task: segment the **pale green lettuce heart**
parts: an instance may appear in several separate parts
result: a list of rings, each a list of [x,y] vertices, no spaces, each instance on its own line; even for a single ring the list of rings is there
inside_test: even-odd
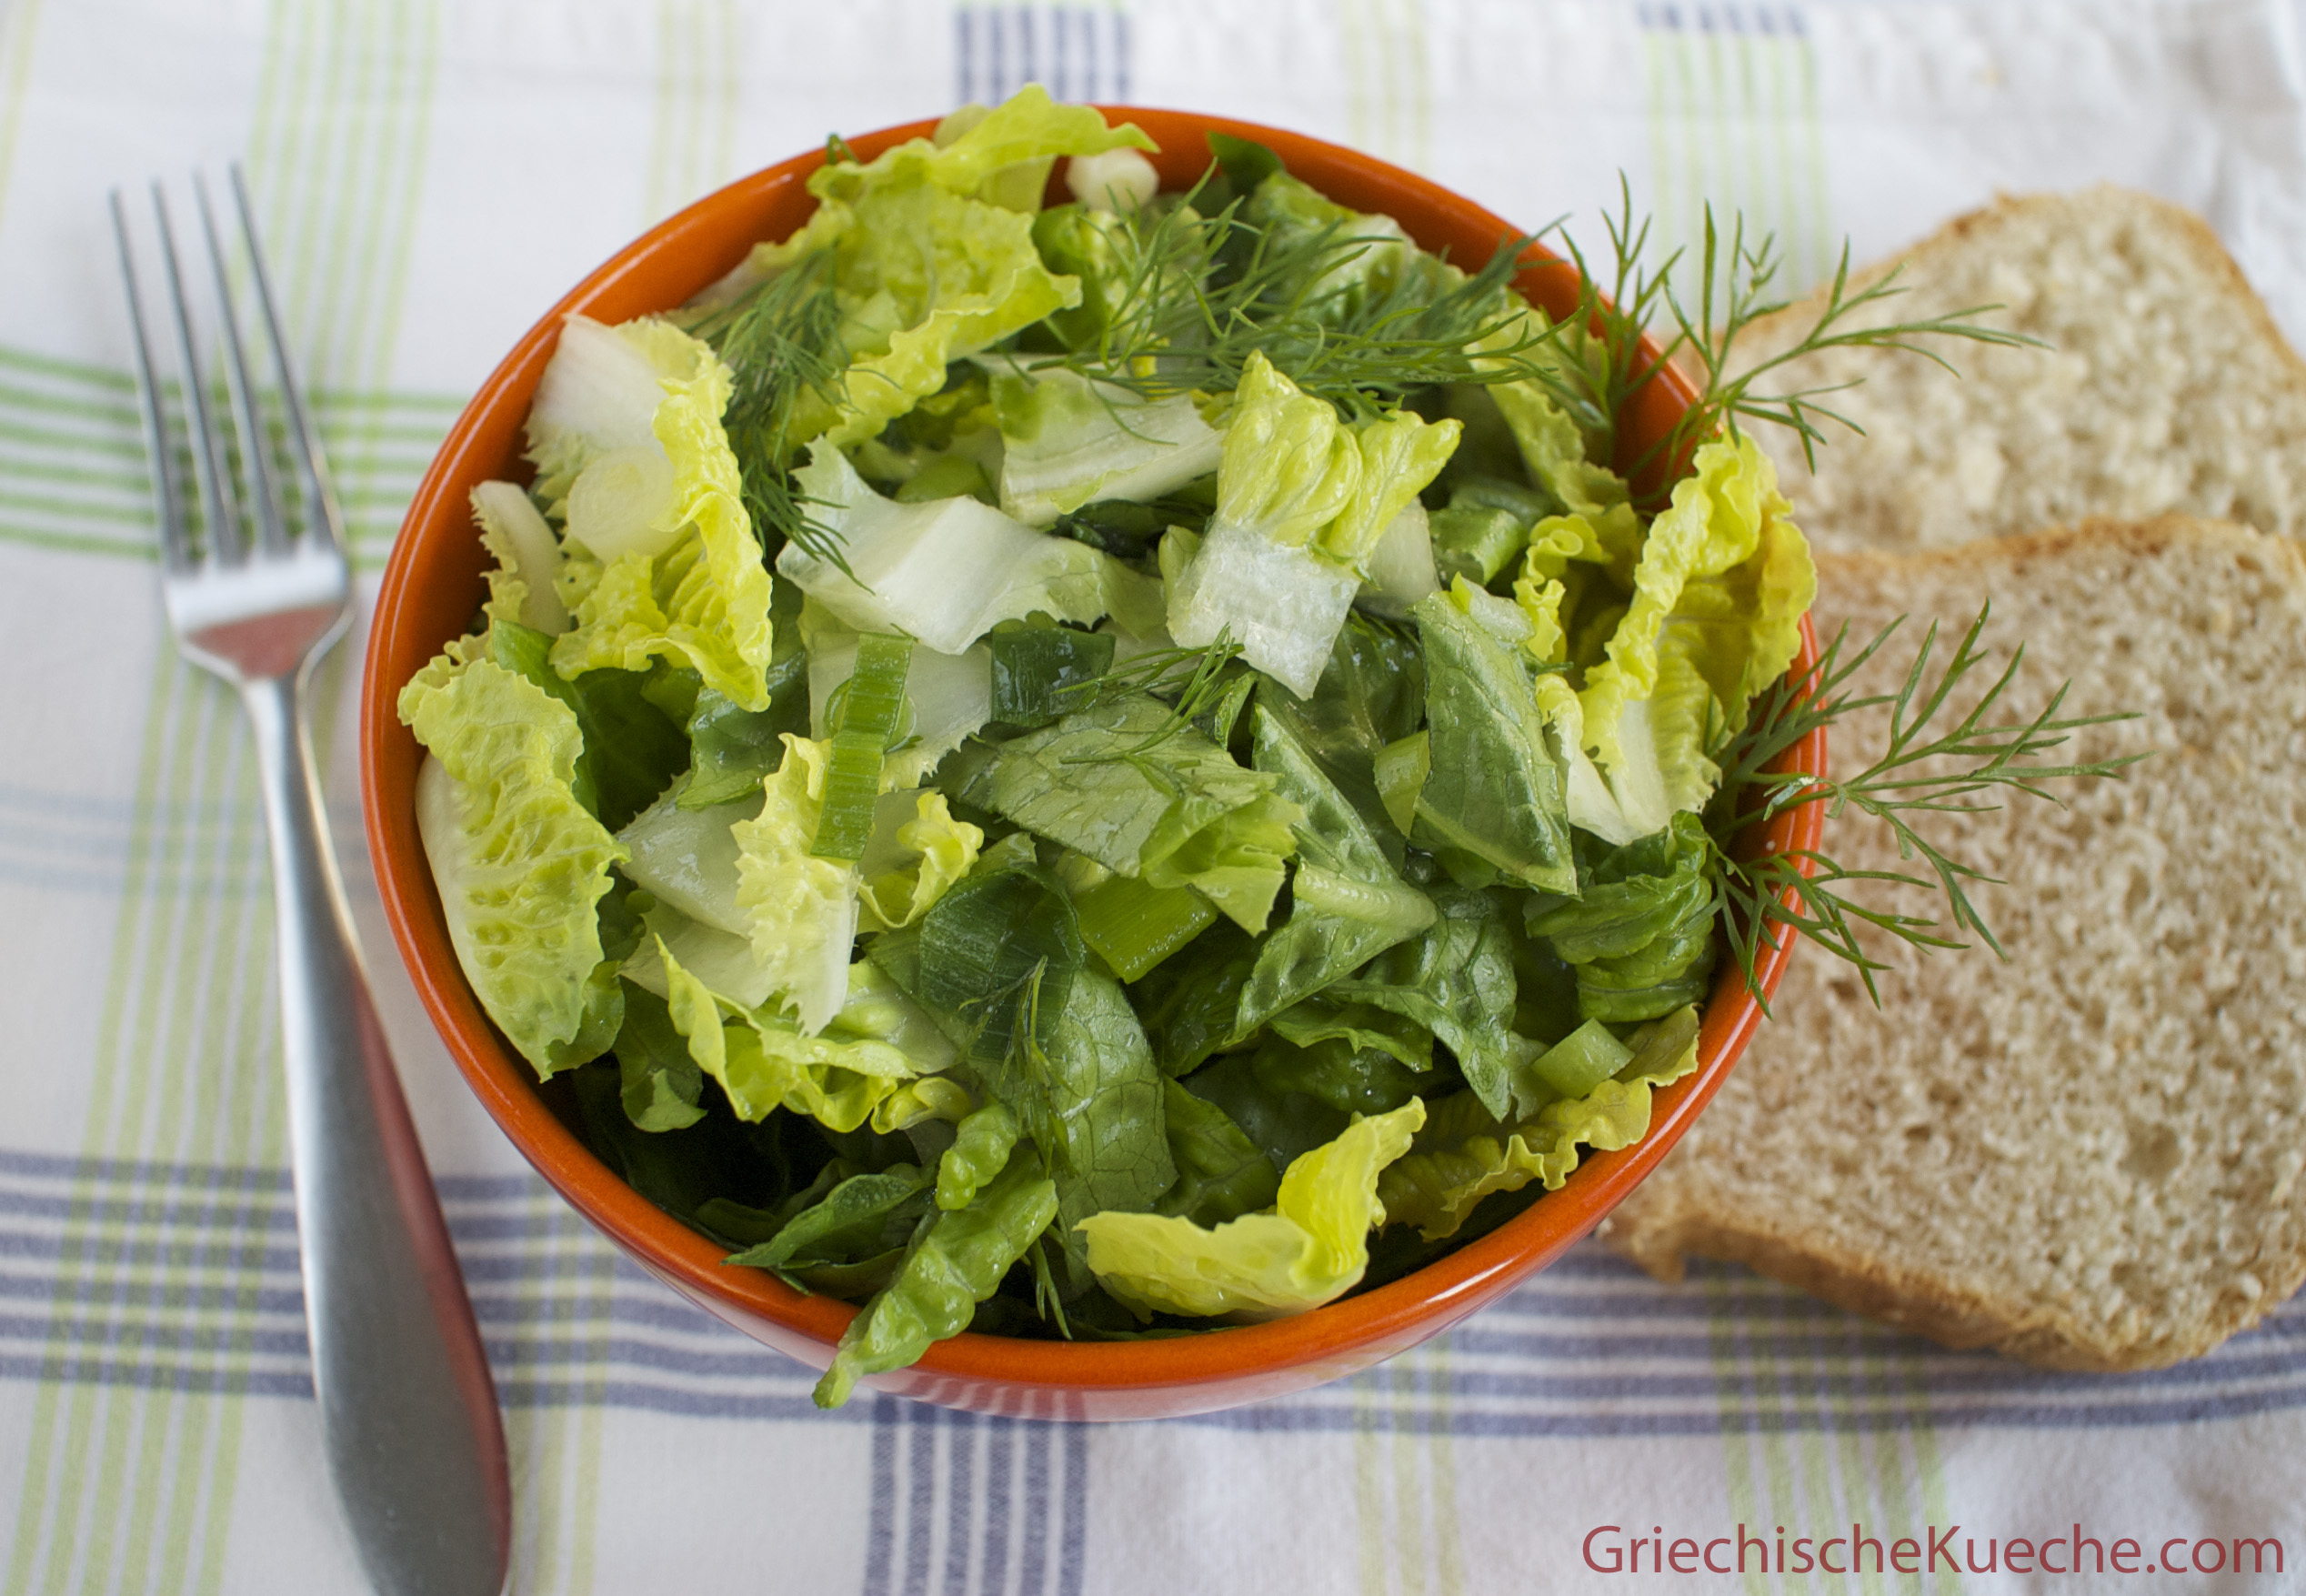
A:
[[[1087,1241],[1088,1264],[1110,1294],[1144,1316],[1158,1310],[1202,1317],[1227,1314],[1252,1321],[1298,1313],[1333,1300],[1359,1281],[1368,1265],[1368,1233],[1388,1217],[1377,1196],[1380,1170],[1408,1151],[1425,1116],[1425,1104],[1416,1099],[1389,1113],[1358,1120],[1334,1140],[1297,1158],[1284,1175],[1274,1210],[1239,1217],[1210,1230],[1178,1215],[1100,1212],[1076,1227]]]
[[[613,976],[607,978],[595,908],[610,888],[609,868],[626,852],[575,797],[572,785],[581,738],[571,709],[523,678],[482,657],[460,661],[451,654],[428,664],[401,692],[400,715],[432,755],[419,774],[416,800],[418,824],[460,964],[486,1011],[543,1078],[597,1055],[614,1039],[622,1010]]]

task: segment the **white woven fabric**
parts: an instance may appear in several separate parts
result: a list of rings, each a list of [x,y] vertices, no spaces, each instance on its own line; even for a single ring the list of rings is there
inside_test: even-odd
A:
[[[1801,281],[1829,269],[1844,235],[1866,260],[2005,190],[2121,180],[2204,211],[2294,334],[2306,334],[2306,86],[2291,13],[2261,4],[1522,4],[1496,0],[987,5],[918,0],[742,5],[732,0],[13,1],[0,23],[0,1591],[348,1592],[362,1589],[320,1470],[306,1366],[271,1008],[268,893],[248,750],[233,704],[164,642],[104,190],[245,160],[372,578],[415,483],[464,396],[553,297],[643,226],[730,177],[822,140],[1001,95],[1031,75],[1063,95],[1199,108],[1306,130],[1419,169],[1533,228],[1566,213],[1588,240],[1622,172],[1669,246],[1690,239],[1704,199],[1777,231]],[[2089,1545],[2228,1568],[2185,1589],[2296,1590],[2306,1544],[2306,1310],[2295,1306],[2201,1363],[2129,1379],[2052,1377],[1896,1337],[1733,1270],[1669,1290],[1588,1248],[1453,1334],[1369,1375],[1284,1402],[1186,1422],[1089,1429],[973,1420],[867,1396],[833,1415],[808,1406],[809,1373],[720,1329],[620,1260],[523,1167],[462,1088],[398,969],[361,855],[348,709],[324,728],[339,843],[398,1052],[489,1340],[515,1460],[522,1592],[1497,1592],[1728,1586],[1732,1575],[1649,1572],[1682,1536],[1719,1564],[1739,1534],[1820,1541],[1861,1525],[1885,1561],[1936,1535],[1963,1571],[1869,1580],[1868,1590],[2104,1589],[2101,1580],[2010,1571],[2008,1538]],[[2280,1537],[2286,1571],[2260,1573],[2231,1573],[2235,1538]],[[349,703],[359,638],[332,667],[336,702]],[[1745,1590],[1809,1584],[1748,1566]]]

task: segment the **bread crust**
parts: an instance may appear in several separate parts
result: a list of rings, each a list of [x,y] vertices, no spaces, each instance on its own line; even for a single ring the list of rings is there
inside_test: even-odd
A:
[[[2263,1107],[2276,1121],[2229,1135],[2219,1121],[2179,1129],[2227,1159],[2212,1246],[2195,1258],[2131,1257],[2135,1235],[1996,1235],[1996,1221],[2021,1222],[1989,1210],[2024,1183],[1972,1179],[1931,1200],[1961,1223],[1875,1231],[1845,1223],[1806,1174],[1852,1151],[1823,1129],[1841,1095],[1910,1086],[1958,1097],[1988,1082],[2040,1111],[2013,1117],[2019,1155],[2050,1172],[2054,1188],[2104,1178],[2110,1152],[2043,1139],[2072,1089],[2073,1060],[2016,1050],[1999,1059],[1950,1034],[1936,1056],[1908,1037],[1863,1059],[1823,1052],[1830,1034],[1855,1046],[1881,1037],[1855,987],[1837,993],[1819,970],[1830,958],[1812,948],[1797,959],[1796,977],[1823,1007],[1780,1018],[1764,1030],[1694,1131],[1602,1226],[1603,1239],[1662,1280],[1677,1280],[1690,1255],[1734,1260],[1850,1310],[1961,1349],[1986,1348],[2044,1367],[2087,1372],[2158,1368],[2207,1351],[2306,1284],[2306,1181],[2297,1170],[2306,1146],[2306,1031],[2233,1039],[2233,1059],[2177,1059],[2171,1065],[2263,1072],[2255,1085],[2287,1083],[2287,1099]],[[1934,612],[1940,624],[1966,621],[1950,596],[1977,588],[2041,603],[2087,582],[2099,602],[2121,603],[2125,587],[2158,597],[2171,578],[2198,578],[2211,658],[2165,668],[2182,682],[2198,667],[2201,694],[2240,702],[2253,689],[2211,674],[2246,668],[2262,673],[2271,695],[2285,679],[2306,678],[2306,558],[2295,544],[2240,527],[2171,515],[2142,523],[2094,522],[1919,556],[1867,553],[1820,557],[1820,610],[1874,609],[1885,595]],[[2108,1311],[2106,1294],[2029,1285],[2027,1263],[2037,1252],[2070,1246],[2103,1251],[2112,1280],[2128,1269],[2170,1281],[2184,1312]],[[1978,951],[1911,963],[1908,990],[1884,993],[1894,1012],[1912,1002],[1906,1030],[1930,1025],[1940,1011],[2006,1001],[1987,955]],[[2229,758],[2214,728],[2202,747],[2166,748],[2133,774],[2132,812],[2155,818],[2159,788],[2201,776],[2197,761]],[[2190,860],[2182,850],[2211,851],[2212,817],[2188,827],[2154,819],[2176,836],[2171,878],[2206,877],[2236,895],[2256,890],[2231,857]],[[2244,972],[2231,1010],[2247,1019],[2252,996],[2281,1002],[2281,953],[2265,947]],[[2306,904],[2306,872],[2278,861],[2266,868],[2269,922]],[[2233,618],[2234,659],[2218,657],[2225,584],[2272,597]],[[1806,1151],[1812,1170],[1747,1168],[1740,1156],[1766,1135],[1770,1149]],[[2158,840],[2150,824],[2090,838],[2112,855]],[[2306,735],[2306,689],[2267,711],[2291,718],[2271,734]],[[1924,1174],[1895,1143],[1877,1158],[1909,1187]],[[2061,1030],[2079,1057],[2099,1039],[2085,1017]],[[1885,1081],[1876,1072],[1914,1059],[1924,1079]],[[2070,811],[2034,809],[2027,824],[2079,825]],[[2143,1178],[2121,1188],[2145,1203],[2166,1196]],[[2147,989],[2174,970],[2121,971]],[[1827,851],[1846,857],[1853,839],[1829,832]],[[2076,1004],[2071,986],[2029,1002]],[[2104,1092],[2137,1089],[2127,1077],[2100,1080]],[[2003,1251],[1981,1268],[1977,1238]],[[2257,795],[2232,778],[2237,810]],[[2278,748],[2266,767],[2287,778]],[[2011,979],[2039,979],[2039,960]]]

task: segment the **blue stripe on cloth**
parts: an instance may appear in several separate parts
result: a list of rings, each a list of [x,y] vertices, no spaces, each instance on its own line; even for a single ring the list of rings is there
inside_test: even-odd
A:
[[[1642,5],[1636,7],[1637,25],[1647,31],[1711,34],[1722,31],[1740,35],[1752,31],[1769,38],[1783,35],[1798,38],[1806,35],[1806,18],[1801,8],[1792,5],[1720,3],[1708,5]]]
[[[1028,83],[1038,82],[1060,101],[1127,101],[1130,83],[1128,17],[1118,10],[1070,5],[962,5],[954,11],[957,101],[998,105]]]
[[[876,1394],[850,1405],[861,1409],[873,1428],[870,1455],[871,1496],[867,1538],[867,1558],[861,1596],[889,1596],[889,1574],[893,1555],[895,1529],[893,1514],[896,1499],[895,1462],[897,1399]]]
[[[1008,1563],[1009,1521],[1012,1510],[1011,1471],[1019,1422],[1005,1415],[988,1420],[988,1452],[985,1496],[984,1533],[979,1589],[990,1592],[1005,1591]]]
[[[1059,1551],[1058,1596],[1080,1596],[1085,1575],[1088,1471],[1087,1430],[1079,1425],[1068,1426],[1062,1438],[1065,1458],[1063,1501],[1065,1516]]]
[[[1920,1410],[1936,1425],[2060,1429],[2216,1421],[2306,1406],[2306,1302],[2285,1303],[2261,1326],[2200,1360],[2120,1377],[2048,1372],[1898,1337],[1726,1265],[1707,1269],[1708,1292],[1666,1291],[1618,1259],[1589,1250],[1572,1255],[1457,1331],[1436,1411],[1356,1412],[1336,1390],[1186,1422],[1228,1429],[1341,1431],[1357,1427],[1469,1435],[1675,1435],[1901,1429]],[[287,1175],[274,1169],[0,1151],[0,1378],[304,1397],[308,1388]],[[440,1182],[488,1346],[514,1405],[593,1401],[645,1411],[740,1419],[809,1417],[809,1370],[746,1340],[616,1256],[605,1300],[570,1295],[598,1280],[605,1242],[578,1229],[541,1249],[531,1240],[536,1212],[558,1201],[533,1175],[450,1176]],[[1078,1590],[1087,1485],[1086,1440],[1054,1443],[1038,1424],[948,1420],[876,1396],[833,1420],[907,1427],[880,1468],[907,1474],[902,1492],[878,1496],[883,1553],[867,1588],[910,1591],[1018,1578],[1021,1590]],[[1711,1338],[1726,1306],[1739,1340],[1730,1368],[1718,1367]],[[936,1501],[966,1499],[978,1531],[930,1521]],[[66,1282],[50,1274],[66,1252],[99,1264]],[[62,1235],[75,1219],[104,1227],[95,1239]],[[1904,1370],[1893,1390],[1876,1365]],[[157,1266],[206,1274],[172,1280]]]
[[[1047,1590],[1047,1543],[1050,1501],[1049,1433],[1046,1423],[1032,1422],[1028,1425],[1025,1444],[1025,1521],[1020,1551],[1018,1589],[1020,1596],[1038,1596]]]
[[[937,1491],[937,1415],[934,1410],[929,1415],[907,1415],[908,1488],[906,1494],[907,1527],[903,1576],[899,1596],[925,1596]]]
[[[947,1469],[946,1543],[941,1590],[945,1596],[968,1596],[972,1527],[978,1522],[974,1462],[978,1424],[973,1414],[952,1413],[947,1427],[949,1455]]]

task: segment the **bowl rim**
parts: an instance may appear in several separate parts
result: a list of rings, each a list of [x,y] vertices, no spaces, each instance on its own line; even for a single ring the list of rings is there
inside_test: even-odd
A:
[[[817,1346],[820,1368],[857,1309],[827,1297],[800,1294],[767,1271],[727,1267],[724,1249],[647,1201],[597,1157],[550,1109],[531,1071],[483,1014],[455,957],[405,788],[387,788],[396,771],[412,779],[420,751],[396,713],[406,633],[422,591],[429,527],[469,527],[468,489],[503,462],[526,413],[535,381],[567,314],[588,310],[616,321],[667,306],[632,304],[641,280],[665,252],[698,246],[727,207],[767,204],[825,163],[821,148],[757,171],[697,201],[628,244],[561,297],[499,362],[453,425],[412,499],[383,574],[364,663],[358,731],[364,826],[393,940],[433,1024],[482,1107],[550,1185],[622,1249],[685,1294],[739,1325],[757,1316]],[[1654,1094],[1649,1130],[1629,1148],[1585,1150],[1569,1179],[1489,1233],[1399,1279],[1292,1318],[1138,1342],[1045,1340],[966,1332],[934,1344],[917,1364],[865,1383],[932,1396],[939,1381],[1062,1393],[1235,1387],[1335,1362],[1350,1368],[1415,1343],[1480,1307],[1568,1250],[1657,1165],[1710,1099],[1764,1016],[1731,966],[1717,980],[1702,1013],[1698,1070]],[[1503,240],[1520,231],[1460,195],[1375,157],[1300,134],[1218,115],[1132,105],[1099,105],[1110,120],[1131,119],[1156,134],[1223,132],[1268,144],[1293,167],[1347,168],[1349,200],[1357,208],[1396,214],[1385,196],[1403,196]],[[1781,812],[1764,828],[1764,846],[1798,851],[1818,847],[1824,811],[1815,801]],[[1757,957],[1755,975],[1765,997],[1776,991],[1796,939],[1789,928]],[[847,139],[862,160],[936,126],[927,118]],[[1823,774],[1827,742],[1821,727],[1790,752],[1783,768]],[[1524,283],[1575,272],[1552,252],[1532,244],[1523,256]],[[1649,391],[1666,393],[1678,414],[1696,395],[1669,363]],[[1796,676],[1815,665],[1816,641],[1805,614]]]

